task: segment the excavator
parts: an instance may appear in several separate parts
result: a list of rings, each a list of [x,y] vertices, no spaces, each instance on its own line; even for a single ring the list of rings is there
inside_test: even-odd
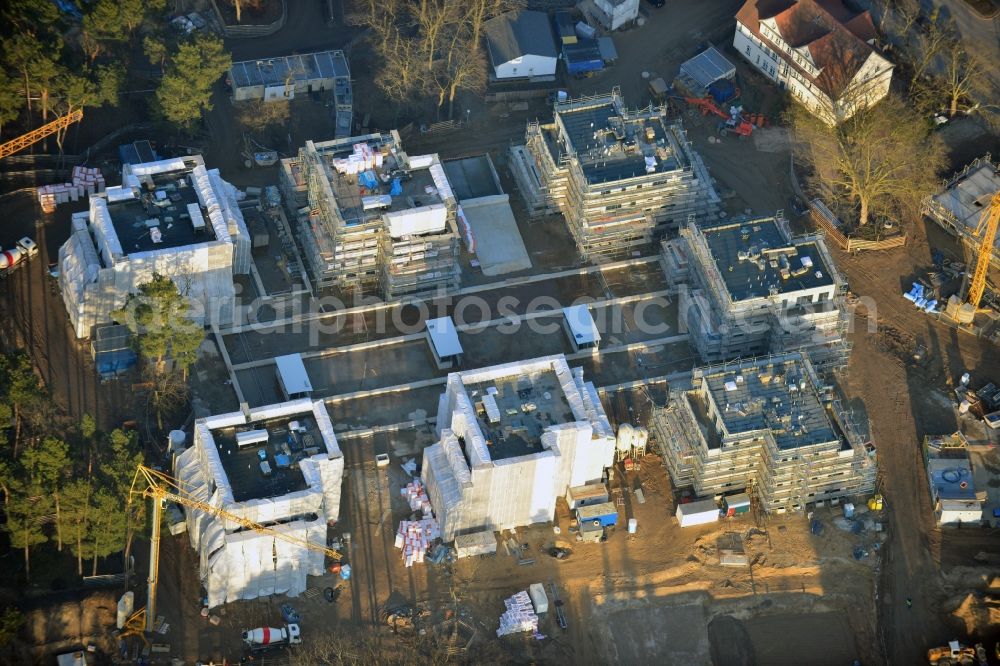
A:
[[[964,299],[954,295],[949,298],[946,308],[945,314],[959,323],[970,324],[977,313],[986,311],[980,307],[985,290],[1000,219],[1000,190],[992,196],[989,207],[983,214],[972,238],[978,241],[976,264]]]
[[[79,109],[60,117],[38,128],[0,145],[0,159],[16,153],[41,140],[65,128],[74,123],[81,121],[83,117],[83,110]]]
[[[343,558],[340,552],[260,524],[209,504],[190,495],[179,481],[164,473],[143,465],[139,465],[134,476],[127,501],[130,506],[135,501],[152,500],[153,510],[151,524],[150,559],[146,607],[135,612],[128,618],[119,634],[119,638],[138,636],[143,642],[149,644],[146,635],[154,631],[157,616],[156,609],[160,540],[160,525],[164,506],[168,501],[183,506],[188,510],[201,511],[224,519],[245,529],[268,535],[276,539],[311,550],[322,552],[334,561],[339,561]]]

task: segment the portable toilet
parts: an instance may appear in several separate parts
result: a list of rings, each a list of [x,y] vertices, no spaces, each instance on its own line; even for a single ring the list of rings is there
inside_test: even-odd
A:
[[[746,492],[734,495],[723,497],[723,515],[727,517],[731,517],[736,515],[748,513],[750,510],[750,497]]]

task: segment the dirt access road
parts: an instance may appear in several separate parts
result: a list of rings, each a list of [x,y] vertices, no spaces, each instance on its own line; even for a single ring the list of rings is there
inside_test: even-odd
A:
[[[1000,354],[996,348],[969,335],[939,324],[914,308],[900,296],[911,277],[930,265],[931,247],[956,250],[954,242],[930,222],[911,225],[908,246],[892,252],[850,256],[835,250],[836,259],[857,294],[872,297],[878,306],[876,333],[867,333],[864,319],[856,320],[855,343],[846,386],[849,397],[863,399],[869,416],[883,476],[883,487],[889,506],[890,537],[882,553],[884,562],[879,612],[883,643],[889,663],[919,663],[927,649],[954,637],[961,628],[944,605],[947,597],[942,576],[952,572],[953,550],[960,549],[965,540],[935,526],[920,448],[924,435],[954,432],[959,426],[945,393],[947,385],[968,369],[980,381],[1000,377]],[[933,357],[926,370],[907,362],[917,341],[926,345]],[[913,598],[913,609],[905,607],[906,597]]]

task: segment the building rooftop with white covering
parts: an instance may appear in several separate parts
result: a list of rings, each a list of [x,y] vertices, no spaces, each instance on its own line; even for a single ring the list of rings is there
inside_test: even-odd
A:
[[[554,519],[556,498],[564,496],[569,488],[600,480],[606,468],[614,462],[615,437],[593,383],[584,381],[582,369],[571,370],[563,355],[557,355],[450,374],[439,402],[437,421],[439,441],[424,450],[422,467],[425,484],[445,541],[452,541],[455,536],[487,529],[497,531]]]
[[[1000,167],[988,154],[975,160],[944,183],[941,191],[924,201],[924,213],[950,233],[956,236],[972,249],[978,249],[979,241],[973,236],[989,208],[991,199],[1000,189]],[[1000,268],[1000,234],[995,240],[991,262],[995,268]]]
[[[325,548],[328,521],[338,521],[344,461],[324,402],[301,399],[270,406],[199,419],[195,421],[193,444],[174,459],[175,476],[189,495],[226,511]],[[237,600],[277,594],[296,596],[306,589],[306,576],[324,574],[324,552],[306,548],[250,530],[196,510],[186,509],[187,533],[200,558],[200,574],[210,607]]]
[[[236,189],[221,178],[218,169],[207,169],[201,156],[195,155],[141,164],[123,164],[122,184],[90,197],[89,210],[73,215],[70,237],[59,251],[60,284],[64,301],[77,338],[90,337],[94,326],[110,322],[110,313],[123,306],[127,297],[156,274],[171,278],[192,303],[192,317],[199,322],[231,323],[235,305],[234,273],[250,273],[250,238],[237,202]]]
[[[437,154],[410,156],[404,152],[397,131],[386,134],[375,134],[317,143],[308,140],[297,157],[282,161],[282,184],[287,203],[304,208],[294,211],[298,218],[298,235],[315,285],[380,292],[387,298],[458,287],[458,233],[455,223],[456,200]]]

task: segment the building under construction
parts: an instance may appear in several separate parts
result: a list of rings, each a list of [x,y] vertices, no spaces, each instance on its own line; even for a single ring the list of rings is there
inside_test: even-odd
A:
[[[949,233],[958,237],[967,248],[972,256],[978,256],[981,240],[976,234],[983,217],[989,209],[992,197],[1000,190],[1000,167],[988,154],[973,161],[950,179],[944,182],[941,191],[924,200],[923,213]],[[991,265],[1000,270],[1000,234],[994,241],[991,258]]]
[[[601,480],[605,469],[614,463],[616,440],[593,383],[584,381],[582,368],[571,370],[564,356],[558,355],[450,374],[439,402],[437,422],[439,441],[424,450],[422,472],[433,509],[440,523],[443,540],[447,542],[460,535],[488,530],[499,531],[554,519],[556,500],[572,488]]]
[[[511,149],[511,169],[532,216],[562,212],[583,257],[617,257],[652,243],[656,231],[678,225],[692,216],[699,220],[708,219],[717,209],[719,200],[703,162],[694,151],[679,122],[669,122],[664,106],[629,111],[617,89],[608,94],[556,102],[552,124],[528,123],[525,144]]]
[[[868,494],[874,490],[877,468],[874,448],[866,434],[867,429],[859,425],[825,389],[808,358],[798,352],[694,369],[691,390],[673,391],[666,407],[653,409],[652,427],[675,487],[689,487],[699,496],[727,494],[745,490],[755,495],[761,507],[770,513],[801,509],[805,504]]]
[[[286,202],[296,218],[300,243],[315,286],[381,294],[387,299],[459,287],[458,237],[455,219],[456,200],[436,154],[409,157],[402,149],[397,131],[386,134],[373,134],[319,143],[308,141],[295,158],[282,160],[281,183]]]
[[[729,220],[700,225],[691,220],[682,227],[679,238],[662,243],[663,263],[668,283],[679,290],[681,320],[702,360],[708,363],[743,357],[798,350],[808,351],[813,365],[824,372],[846,367],[851,345],[846,335],[848,322],[844,308],[846,285],[820,236],[793,237],[780,212],[774,217]]]
[[[189,497],[299,540],[298,544],[195,509],[186,508],[186,531],[200,558],[200,576],[209,608],[233,601],[277,594],[296,596],[306,590],[307,576],[323,575],[328,521],[338,521],[344,460],[324,403],[307,398],[250,410],[196,419],[192,446],[177,453],[174,463],[175,477]],[[301,542],[315,545],[307,549]]]

